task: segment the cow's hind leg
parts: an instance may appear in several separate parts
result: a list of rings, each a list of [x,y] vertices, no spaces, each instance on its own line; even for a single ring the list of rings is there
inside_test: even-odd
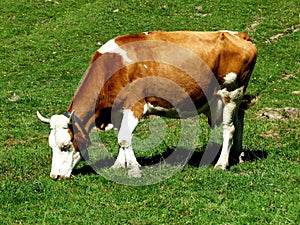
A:
[[[118,135],[118,142],[120,147],[119,152],[119,154],[115,163],[112,168],[118,168],[127,166],[128,170],[128,175],[132,177],[141,177],[141,172],[139,163],[137,161],[132,148],[132,134],[137,125],[139,121],[139,119],[135,117],[133,111],[130,109],[124,109],[123,112],[123,116],[120,128]]]
[[[230,149],[232,148],[234,136],[236,139],[240,139],[240,136],[235,135],[237,131],[238,132],[242,132],[241,131],[240,129],[236,130],[236,125],[240,125],[234,122],[234,120],[236,120],[238,115],[235,115],[238,113],[238,109],[243,96],[243,87],[238,88],[232,91],[228,91],[227,89],[220,90],[219,93],[222,97],[224,102],[223,117],[223,143],[221,153],[219,158],[215,166],[215,169],[221,169],[225,170],[229,164],[229,159]]]
[[[235,130],[233,138],[233,144],[231,152],[231,157],[233,165],[234,164],[243,162],[240,156],[241,156],[242,150],[242,141],[243,135],[244,119],[244,115],[245,111],[240,106],[237,110],[236,114],[235,112],[234,122]]]

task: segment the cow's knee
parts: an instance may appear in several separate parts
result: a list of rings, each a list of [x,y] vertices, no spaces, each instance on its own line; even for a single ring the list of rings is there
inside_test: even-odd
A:
[[[130,147],[131,145],[130,141],[122,139],[118,141],[120,147],[125,150],[126,149]]]

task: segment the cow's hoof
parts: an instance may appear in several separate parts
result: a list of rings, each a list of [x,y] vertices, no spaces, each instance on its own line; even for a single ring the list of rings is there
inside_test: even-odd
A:
[[[117,159],[112,167],[111,165],[112,170],[113,169],[125,168],[125,162],[123,163],[124,162],[119,162]]]
[[[140,167],[136,167],[128,169],[128,176],[131,177],[137,178],[142,177],[142,171],[138,168]]]
[[[239,163],[244,163],[245,161],[244,162],[245,158],[245,152],[242,152],[239,157]]]
[[[214,167],[214,169],[219,170],[226,170],[226,165],[218,164],[217,163]]]

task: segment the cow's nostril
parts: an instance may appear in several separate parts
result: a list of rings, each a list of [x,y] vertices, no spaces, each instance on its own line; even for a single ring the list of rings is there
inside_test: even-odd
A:
[[[69,142],[64,142],[61,146],[61,148],[65,150],[71,147],[71,143]]]

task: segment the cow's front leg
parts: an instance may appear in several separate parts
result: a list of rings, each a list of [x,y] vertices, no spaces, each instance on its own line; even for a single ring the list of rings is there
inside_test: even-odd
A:
[[[142,175],[142,173],[140,169],[140,165],[137,161],[133,151],[132,147],[128,145],[128,143],[123,140],[120,144],[120,150],[123,149],[124,149],[125,157],[125,163],[127,167],[128,171],[128,175],[131,177],[141,177]]]
[[[113,166],[118,168],[127,166],[128,170],[128,175],[132,177],[141,177],[142,173],[141,172],[139,163],[137,161],[132,148],[132,134],[137,125],[139,120],[134,116],[133,111],[129,109],[125,109],[123,112],[123,116],[120,129],[118,135],[118,142],[120,147],[119,154],[115,163]]]
[[[116,160],[113,166],[111,167],[115,169],[121,168],[125,168],[126,166],[125,152],[124,148],[121,148],[120,146],[119,151],[119,152]]]

